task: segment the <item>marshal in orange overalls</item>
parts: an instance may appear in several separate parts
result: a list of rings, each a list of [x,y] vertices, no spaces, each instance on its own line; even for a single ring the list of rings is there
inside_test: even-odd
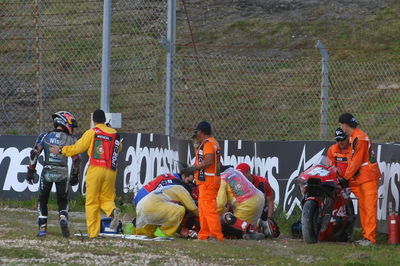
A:
[[[336,143],[329,147],[329,148],[327,152],[327,156],[330,164],[335,166],[340,169],[340,175],[343,176],[345,175],[349,162],[351,159],[351,147],[352,146],[348,145],[347,149],[343,151],[340,147],[338,143]]]
[[[371,148],[371,143],[367,134],[356,127],[349,137],[349,139],[352,151],[352,156],[344,176],[349,182],[351,191],[359,198],[360,221],[363,232],[363,237],[374,243],[376,242],[377,214],[378,186],[379,179],[381,175],[378,164]]]
[[[199,188],[199,198],[198,202],[200,222],[200,226],[199,239],[202,240],[208,239],[209,236],[214,237],[221,241],[224,240],[220,221],[220,217],[218,213],[216,200],[221,181],[220,174],[220,147],[215,138],[209,137],[202,142],[196,151],[196,160],[195,165],[200,164],[205,156],[214,154],[214,160],[213,164],[204,169],[195,172],[195,178]]]

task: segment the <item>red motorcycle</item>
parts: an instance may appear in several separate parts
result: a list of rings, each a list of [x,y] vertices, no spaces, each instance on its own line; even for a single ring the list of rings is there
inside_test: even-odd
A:
[[[354,207],[350,195],[350,190],[344,179],[339,178],[335,167],[330,167],[320,164],[311,167],[302,173],[296,180],[300,188],[303,197],[302,202],[302,208],[301,229],[303,238],[306,243],[315,243],[319,241],[347,241],[353,232],[355,220]]]

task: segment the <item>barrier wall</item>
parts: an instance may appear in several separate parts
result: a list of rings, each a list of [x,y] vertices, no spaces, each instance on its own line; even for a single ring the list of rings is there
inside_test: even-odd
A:
[[[302,171],[318,161],[332,143],[320,141],[239,141],[220,141],[222,148],[222,158],[225,165],[236,165],[242,162],[250,163],[254,174],[265,176],[269,181],[275,193],[275,203],[280,205],[289,217],[300,204],[301,197],[298,189],[293,181]],[[119,157],[118,172],[116,188],[118,195],[122,196],[135,191],[158,175],[169,172],[178,172],[181,167],[181,162],[190,163],[194,161],[194,153],[191,142],[163,135],[137,133],[139,134],[123,134],[123,150]],[[25,200],[37,196],[38,182],[30,186],[25,180],[26,168],[29,162],[29,153],[35,140],[34,136],[0,136],[0,198]],[[376,144],[375,148],[382,175],[382,179],[379,188],[378,218],[380,231],[386,232],[387,228],[386,218],[389,206],[398,211],[400,204],[399,196],[400,186],[400,146],[393,144]],[[81,185],[70,188],[72,197],[78,193],[85,194],[85,178],[83,174]],[[87,167],[87,155],[83,154],[82,158],[81,173],[86,173]],[[39,176],[42,169],[43,155],[39,159],[37,170]],[[357,201],[353,200],[356,207]],[[71,166],[71,159],[68,165]]]

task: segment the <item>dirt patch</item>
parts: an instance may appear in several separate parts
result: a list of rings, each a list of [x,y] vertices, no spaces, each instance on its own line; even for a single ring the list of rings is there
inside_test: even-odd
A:
[[[368,254],[364,252],[359,252],[357,253],[352,253],[346,256],[346,257],[344,258],[353,260],[356,259],[364,259],[368,258]]]
[[[299,255],[301,256],[297,256],[299,257],[295,259],[301,263],[308,264],[312,264],[322,260],[324,259],[320,257],[316,257],[309,255]]]

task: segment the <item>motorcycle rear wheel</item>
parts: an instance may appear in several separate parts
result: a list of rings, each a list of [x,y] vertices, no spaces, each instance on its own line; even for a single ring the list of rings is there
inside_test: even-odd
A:
[[[309,200],[305,202],[303,206],[301,222],[302,222],[302,230],[303,240],[307,243],[316,243],[318,242],[320,227],[318,223],[319,210],[317,202],[313,200]]]

